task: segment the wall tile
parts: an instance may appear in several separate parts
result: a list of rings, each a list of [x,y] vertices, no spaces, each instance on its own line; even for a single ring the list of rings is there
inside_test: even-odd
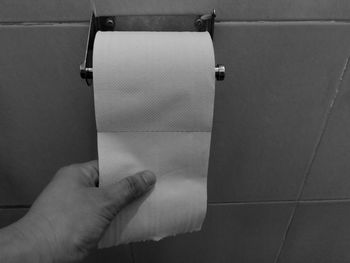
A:
[[[215,37],[216,61],[227,65],[227,79],[217,85],[216,102],[209,181],[209,202],[231,201],[282,200],[294,199],[319,131],[324,113],[342,69],[349,45],[348,25],[341,23],[219,23]],[[87,29],[85,25],[62,26],[4,26],[0,28],[4,39],[0,62],[4,74],[0,77],[2,134],[0,157],[2,170],[0,195],[2,204],[17,204],[30,203],[60,166],[73,162],[85,161],[96,157],[95,128],[92,103],[92,92],[79,77],[77,68],[83,57]]]
[[[210,202],[226,202],[266,200],[295,200],[313,150],[316,144],[324,118],[350,50],[350,25],[346,23],[218,23],[215,34],[216,61],[226,65],[227,75],[225,81],[217,83],[213,132],[208,184]]]
[[[0,209],[0,228],[4,227],[13,223],[18,220],[22,217],[24,216],[28,209],[24,208],[9,208],[5,209]]]
[[[350,261],[349,245],[350,243],[350,230],[349,226],[350,214],[350,202],[346,202],[334,203],[335,202],[325,203],[306,203],[299,205],[289,231],[278,263],[298,262],[319,263],[344,263]]]
[[[248,205],[239,205],[210,205],[208,209],[208,214],[201,231],[189,234],[185,234],[174,237],[166,238],[158,242],[141,242],[132,244],[136,263],[159,262],[177,263],[186,262],[216,262],[220,263],[231,262],[272,262],[276,254],[292,210],[292,204]]]
[[[1,0],[0,19],[1,22],[24,22],[53,21],[88,21],[91,14],[90,0],[67,0],[63,1],[59,0],[38,0],[34,1],[26,0]]]
[[[217,11],[218,19],[228,21],[237,20],[241,20],[245,21],[250,20],[346,20],[350,18],[350,2],[346,0],[236,0],[180,0],[176,1],[168,0],[164,0],[160,1],[156,0],[140,1],[136,0],[121,0],[123,1],[107,0],[99,1],[93,0],[96,4],[96,10],[99,15],[122,14],[174,14],[197,13],[205,13],[211,11],[214,7]],[[0,12],[0,22],[56,21],[80,21],[89,19],[91,7],[89,0],[69,0],[65,1],[55,0],[26,1],[20,0],[2,0]]]
[[[350,198],[350,161],[350,87],[350,70],[348,64],[341,81],[339,85],[339,92],[332,110],[329,117],[325,132],[319,147],[309,176],[306,182],[302,198],[305,199],[337,199]],[[350,52],[344,55],[349,56]]]
[[[0,83],[0,120],[1,125],[0,148],[0,204],[30,204],[50,179],[59,167],[72,163],[86,161],[96,158],[96,136],[93,106],[92,89],[87,87],[79,75],[79,65],[83,58],[85,41],[87,36],[87,26],[41,26],[37,27],[19,26],[0,26],[1,42],[0,65],[1,70]]]
[[[349,19],[350,3],[345,0],[310,0],[307,1],[303,0],[264,0],[266,1],[256,0],[187,0],[178,1],[166,0],[161,1],[157,0],[142,1],[132,0],[115,1],[113,0],[106,0],[102,1],[94,1],[95,5],[96,13],[100,15],[110,15],[114,13],[126,15],[129,14],[168,14],[203,13],[209,12],[215,8],[217,12],[219,20],[227,20],[225,21],[240,20],[309,20],[340,19]]]

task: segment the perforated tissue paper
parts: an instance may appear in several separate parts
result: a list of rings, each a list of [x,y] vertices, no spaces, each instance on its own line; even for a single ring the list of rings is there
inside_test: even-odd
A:
[[[100,243],[101,248],[142,240],[157,240],[170,235],[200,230],[206,213],[207,199],[207,188],[206,184],[212,124],[215,88],[214,55],[211,37],[207,32],[98,32],[95,39],[93,58],[95,107],[98,136],[98,145],[100,176],[100,186],[111,184],[127,176],[143,170],[152,170],[157,176],[157,182],[154,188],[149,194],[123,209],[109,227]]]

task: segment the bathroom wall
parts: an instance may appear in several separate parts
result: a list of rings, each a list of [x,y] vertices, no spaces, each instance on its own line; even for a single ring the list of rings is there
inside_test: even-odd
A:
[[[85,262],[124,262],[128,263],[165,262],[263,262],[276,263],[299,262],[350,262],[350,256],[350,160],[350,2],[346,0],[207,0],[148,1],[119,0],[117,14],[186,13],[206,13],[215,7],[218,13],[214,41],[216,61],[226,65],[227,75],[225,82],[217,82],[214,121],[208,183],[208,214],[201,232],[168,238],[158,242],[137,243],[96,252]],[[92,91],[79,77],[79,65],[83,58],[90,14],[89,0],[25,0],[0,0],[0,191],[0,226],[5,226],[22,216],[59,167],[96,158],[96,137]],[[108,14],[112,0],[108,0],[100,12]]]

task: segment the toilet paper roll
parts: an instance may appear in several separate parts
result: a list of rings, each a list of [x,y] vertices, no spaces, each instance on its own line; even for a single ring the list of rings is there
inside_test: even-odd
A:
[[[100,187],[116,182],[127,176],[143,170],[150,170],[155,172],[157,176],[156,186],[149,194],[123,209],[109,227],[100,243],[101,248],[119,244],[151,239],[158,240],[166,236],[193,231],[200,229],[206,213],[206,184],[214,101],[215,74],[214,69],[214,53],[210,35],[206,32],[98,32],[95,39],[93,58],[95,107],[98,136],[98,143],[100,178]]]

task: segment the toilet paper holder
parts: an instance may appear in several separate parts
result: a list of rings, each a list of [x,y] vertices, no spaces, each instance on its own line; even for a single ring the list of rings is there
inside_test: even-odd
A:
[[[88,36],[85,53],[85,57],[83,62],[80,66],[80,74],[81,78],[85,79],[89,87],[92,83],[93,76],[92,57],[95,34],[99,31],[196,31],[201,32],[208,31],[212,39],[214,34],[215,16],[216,18],[215,9],[212,13],[201,15],[145,15],[97,16],[93,13],[90,20],[89,34]],[[225,78],[225,66],[218,63],[215,67],[215,74],[216,80],[220,81]]]

